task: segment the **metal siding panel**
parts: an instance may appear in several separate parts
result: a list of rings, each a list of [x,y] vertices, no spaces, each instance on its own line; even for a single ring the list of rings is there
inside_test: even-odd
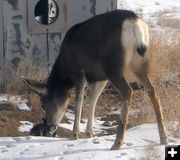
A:
[[[116,5],[116,1],[118,0],[86,0],[82,2],[82,0],[75,0],[77,1],[72,0],[68,0],[67,2],[67,6],[68,22],[68,27],[69,27],[75,24],[83,21],[86,20],[91,17],[97,14],[103,13],[109,11],[110,11],[117,8]]]
[[[117,1],[119,0],[111,0],[110,4],[111,2],[111,10],[115,10],[118,9],[117,6]]]
[[[23,0],[18,0],[16,4],[11,4],[7,1],[4,1],[4,16],[5,22],[4,20],[5,32],[4,30],[5,36],[5,60],[4,67],[6,75],[4,73],[4,79],[9,79],[16,71],[19,66],[23,68],[21,68],[22,75],[26,73],[26,75],[31,74],[32,74],[32,69],[34,69],[33,74],[34,72],[41,68],[41,73],[45,73],[47,74],[48,67],[47,60],[47,38],[46,34],[41,34],[31,35],[28,33],[27,26],[27,1]]]
[[[96,14],[98,14],[114,10],[115,9],[117,9],[117,0],[96,0]]]
[[[67,0],[68,6],[68,22],[70,25],[71,26],[75,24],[83,21],[93,16],[91,12],[90,11],[91,7],[90,2],[89,0],[83,1],[83,2],[82,4],[82,0],[78,0],[74,1],[75,0],[69,0],[68,2]]]
[[[49,55],[49,63],[50,65],[49,66],[51,70],[53,63],[54,65],[55,60],[60,52],[61,45],[62,41],[62,38],[60,33],[52,33],[50,34],[49,34],[48,38],[49,52],[48,51]]]
[[[32,77],[36,76],[34,74],[38,75],[37,74],[37,73],[43,75],[43,77],[47,77],[48,73],[48,54],[47,49],[48,51],[47,40],[47,35],[45,34],[33,34],[32,36],[28,36],[27,34],[27,39],[26,39],[28,47],[26,51],[25,59],[21,62],[25,64],[28,69],[27,73],[23,73],[27,75],[26,76]]]
[[[0,70],[1,70],[3,62],[3,52],[4,54],[3,47],[4,49],[3,44],[3,5],[2,7],[3,3],[3,0],[0,0]]]

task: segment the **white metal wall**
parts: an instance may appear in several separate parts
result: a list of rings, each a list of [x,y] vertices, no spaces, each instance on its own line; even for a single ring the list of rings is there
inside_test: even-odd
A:
[[[77,23],[85,20],[97,14],[109,11],[117,8],[116,0],[53,0],[57,3],[60,10],[60,15],[53,25],[42,25],[35,21],[34,12],[35,5],[39,0],[0,0],[0,66],[4,65],[3,75],[1,74],[0,78],[6,79],[11,76],[13,76],[13,74],[17,69],[20,64],[21,64],[22,60],[26,60],[23,67],[25,70],[24,76],[30,73],[29,66],[37,65],[39,67],[43,68],[44,72],[47,74],[51,66],[59,53],[62,40],[68,28]],[[30,27],[34,27],[32,31],[29,30]],[[2,69],[0,68],[0,69],[2,73]]]
[[[0,0],[0,69],[1,71],[3,60],[3,52],[4,54],[3,49],[3,10],[2,5],[3,7],[3,2],[4,1]]]

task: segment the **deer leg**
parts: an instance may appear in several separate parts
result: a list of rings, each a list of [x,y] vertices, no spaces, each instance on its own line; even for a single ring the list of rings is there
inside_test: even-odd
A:
[[[149,78],[145,73],[142,77],[142,75],[137,75],[138,77],[142,82],[148,93],[148,95],[150,98],[153,105],[156,117],[156,121],[157,119],[159,133],[160,141],[161,144],[166,144],[168,143],[168,139],[164,125],[163,121],[163,117],[162,108],[160,102],[159,97],[158,97],[154,87],[151,82]]]
[[[106,74],[108,78],[120,94],[121,92],[122,100],[122,112],[119,119],[119,123],[116,130],[117,134],[116,135],[116,139],[111,149],[114,150],[118,150],[123,145],[125,132],[126,131],[126,127],[128,122],[128,117],[129,111],[131,107],[132,97],[133,91],[129,85],[129,84],[126,80],[124,76],[124,74],[121,70],[119,66],[114,64],[114,67],[108,67],[108,65],[104,65],[104,69]]]
[[[73,128],[73,134],[72,138],[73,140],[77,140],[79,138],[80,128],[80,124],[81,116],[82,108],[84,97],[84,92],[86,85],[86,81],[84,75],[83,77],[76,85],[76,107],[75,120]]]
[[[88,121],[86,129],[86,135],[89,139],[90,138],[93,136],[93,125],[94,117],[95,107],[98,99],[100,95],[107,83],[107,81],[98,81],[92,84],[90,96],[89,101],[90,101],[88,115]]]
[[[122,112],[120,117],[118,127],[117,125],[117,130],[116,139],[111,149],[114,150],[119,150],[122,145],[123,145],[125,132],[126,131],[126,127],[128,122],[128,118],[129,112],[131,107],[132,97],[133,92],[131,88],[127,82],[124,77],[114,76],[111,78],[110,79],[112,83],[119,92],[121,92],[122,96]]]

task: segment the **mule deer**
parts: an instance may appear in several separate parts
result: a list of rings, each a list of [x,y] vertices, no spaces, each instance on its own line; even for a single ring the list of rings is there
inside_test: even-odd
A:
[[[148,93],[153,105],[158,125],[160,140],[160,144],[167,144],[168,140],[163,122],[163,116],[159,99],[151,82],[148,75],[149,71],[149,63],[147,54],[147,50],[149,41],[148,27],[135,13],[125,10],[118,10],[96,16],[86,21],[76,25],[69,29],[63,41],[61,51],[53,67],[46,84],[42,84],[36,81],[25,79],[23,80],[30,85],[34,91],[40,95],[42,103],[42,107],[44,108],[46,114],[43,123],[38,126],[35,126],[36,129],[32,129],[32,132],[38,128],[39,132],[38,134],[46,136],[48,135],[52,136],[56,132],[57,126],[60,122],[65,112],[68,102],[68,98],[74,86],[76,89],[76,96],[77,106],[73,131],[73,139],[77,139],[80,131],[79,129],[82,105],[84,96],[84,90],[87,82],[92,85],[92,89],[90,97],[90,102],[88,120],[86,131],[87,137],[92,137],[94,112],[96,103],[99,96],[108,81],[110,81],[117,90],[122,95],[123,99],[122,113],[118,120],[119,124],[117,127],[117,132],[116,139],[112,147],[113,150],[120,149],[120,147],[123,143],[124,135],[128,119],[128,115],[131,105],[133,91],[126,79],[126,69],[130,68],[140,80],[143,84]]]

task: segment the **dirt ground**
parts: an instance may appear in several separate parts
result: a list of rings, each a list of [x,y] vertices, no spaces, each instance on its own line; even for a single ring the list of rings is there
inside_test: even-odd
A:
[[[20,121],[28,121],[34,124],[37,124],[41,122],[43,117],[44,117],[44,112],[42,108],[41,109],[41,104],[38,97],[31,93],[26,97],[29,101],[28,105],[31,109],[31,111],[24,111],[19,109],[15,106],[12,104],[5,102],[1,102],[0,105],[0,137],[13,136],[26,136],[30,134],[28,133],[23,133],[18,131],[18,127],[21,125]],[[120,106],[121,99],[119,95],[112,87],[112,86],[108,85],[104,90],[98,101],[96,108],[95,115],[97,117],[102,117],[101,119],[104,121],[109,121],[113,122],[120,118],[118,114],[113,114],[109,115],[109,113],[117,110],[121,107]],[[85,99],[82,114],[82,118],[87,118],[88,108],[88,97],[89,91],[87,88],[87,94],[86,92]],[[58,132],[57,132],[59,137],[71,137],[71,135],[72,131],[62,128],[58,128]],[[70,98],[71,99],[68,108],[74,112],[75,112],[75,109],[74,92]],[[106,131],[110,134],[115,134],[115,129],[111,129]],[[61,122],[64,123],[69,123],[65,116]],[[80,137],[84,137],[84,133],[80,133]],[[113,123],[114,126],[117,123]],[[103,135],[103,133],[99,135],[99,136]]]

